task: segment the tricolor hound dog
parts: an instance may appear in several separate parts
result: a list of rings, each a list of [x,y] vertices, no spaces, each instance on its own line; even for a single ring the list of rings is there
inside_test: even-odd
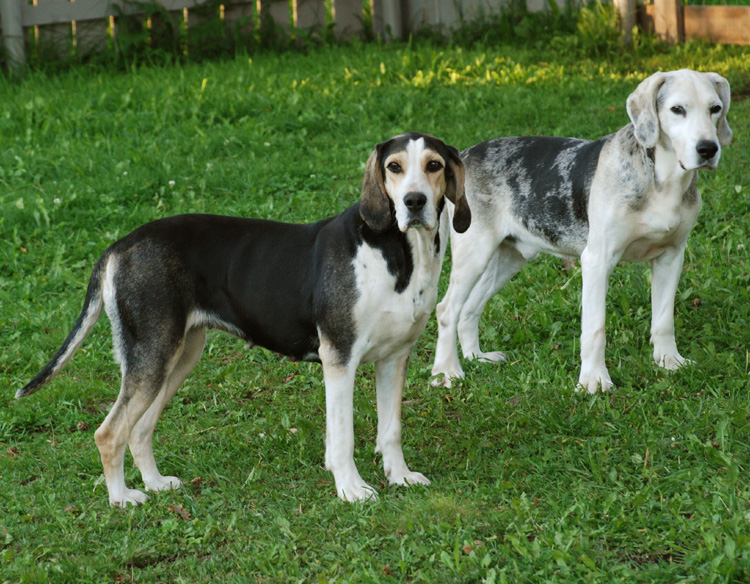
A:
[[[580,260],[583,282],[582,297],[581,370],[577,385],[592,393],[613,386],[605,362],[605,302],[609,277],[618,261],[650,261],[652,270],[652,310],[651,341],[656,364],[674,370],[688,362],[677,350],[674,332],[674,301],[687,240],[702,205],[697,186],[698,169],[716,169],[723,146],[729,144],[732,134],[726,119],[730,104],[730,86],[719,74],[684,70],[655,74],[645,79],[627,99],[627,112],[632,122],[614,134],[593,141],[553,137],[512,137],[485,141],[461,153],[466,173],[466,195],[475,217],[465,234],[451,234],[452,269],[448,291],[437,308],[439,334],[433,371],[435,385],[450,385],[450,378],[463,377],[456,344],[457,334],[465,357],[493,363],[507,359],[502,352],[481,352],[478,337],[478,322],[488,300],[540,251]]]
[[[375,492],[361,477],[354,463],[353,396],[356,369],[360,363],[375,362],[378,423],[376,450],[382,454],[385,473],[391,484],[430,483],[423,475],[406,467],[401,446],[401,402],[409,355],[434,308],[448,231],[448,213],[443,213],[445,196],[454,204],[453,226],[458,233],[466,230],[472,217],[463,195],[464,171],[457,150],[426,134],[408,133],[378,144],[367,162],[360,201],[336,217],[303,226],[262,220],[205,215],[181,215],[148,223],[110,246],[95,265],[80,316],[57,354],[30,383],[16,393],[18,398],[30,394],[52,379],[74,354],[105,308],[111,323],[116,360],[121,364],[122,384],[118,398],[96,434],[111,505],[123,506],[144,503],[148,496],[125,485],[123,461],[127,444],[149,492],[179,487],[180,480],[158,472],[152,449],[152,433],[162,410],[197,363],[204,347],[207,327],[221,330],[294,359],[322,362],[326,391],[326,467],[333,473],[338,497],[351,502],[375,497]]]

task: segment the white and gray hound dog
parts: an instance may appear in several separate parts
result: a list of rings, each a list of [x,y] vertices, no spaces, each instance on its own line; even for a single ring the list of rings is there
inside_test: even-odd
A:
[[[111,322],[116,360],[121,364],[122,384],[118,398],[96,434],[111,505],[143,504],[148,496],[125,485],[123,463],[128,444],[148,492],[180,487],[179,478],[159,474],[152,450],[152,434],[162,410],[197,363],[204,347],[207,328],[218,329],[295,359],[322,362],[326,391],[326,466],[333,474],[338,495],[349,502],[375,497],[375,491],[361,477],[354,463],[353,391],[358,364],[375,362],[378,423],[376,450],[382,454],[385,473],[391,484],[430,483],[423,475],[406,467],[401,445],[401,401],[409,356],[434,307],[449,227],[444,197],[454,203],[453,226],[458,233],[467,229],[472,217],[463,195],[464,173],[458,150],[426,134],[408,133],[378,144],[367,162],[360,201],[337,216],[309,225],[207,215],[183,215],[150,222],[108,247],[94,268],[80,316],[55,357],[16,397],[28,395],[52,379],[72,357],[105,309]]]
[[[726,119],[730,104],[730,86],[719,74],[684,70],[655,74],[645,79],[627,99],[627,112],[632,122],[614,134],[593,141],[553,137],[514,137],[485,141],[461,153],[466,172],[466,195],[473,212],[472,226],[463,234],[451,234],[452,266],[448,291],[437,308],[439,334],[433,371],[433,385],[450,385],[451,378],[464,377],[455,340],[458,335],[464,357],[490,363],[506,360],[504,352],[481,352],[478,335],[478,322],[488,300],[540,251],[580,260],[583,281],[582,298],[581,368],[578,385],[591,393],[613,386],[605,361],[605,303],[609,276],[619,261],[649,261],[652,269],[652,312],[651,339],[655,363],[673,371],[688,362],[677,350],[674,328],[674,301],[688,236],[702,206],[697,186],[698,169],[716,169],[723,147],[730,142],[732,134]]]

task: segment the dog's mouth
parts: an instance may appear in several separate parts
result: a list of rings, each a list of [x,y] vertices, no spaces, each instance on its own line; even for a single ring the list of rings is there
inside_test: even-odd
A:
[[[423,228],[428,231],[431,231],[435,229],[435,225],[430,224],[422,217],[411,217],[405,224],[401,226],[401,231],[405,233],[407,231],[412,228]]]
[[[682,161],[679,161],[680,167],[686,172],[690,171],[699,170],[708,170],[713,171],[717,169],[719,165],[711,160],[707,160],[699,164],[689,167],[686,167]]]

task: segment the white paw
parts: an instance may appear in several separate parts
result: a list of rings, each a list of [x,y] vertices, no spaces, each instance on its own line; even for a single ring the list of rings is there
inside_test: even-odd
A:
[[[695,363],[694,361],[684,358],[678,354],[665,354],[660,356],[655,355],[654,358],[658,366],[674,371],[686,365],[691,365]]]
[[[452,385],[451,378],[446,375],[441,376],[443,377],[439,376],[434,378],[431,382],[431,387],[441,387],[450,388]]]
[[[118,495],[110,496],[110,505],[124,508],[130,505],[136,506],[144,504],[149,498],[146,494],[138,490],[132,489],[125,489],[123,493]]]
[[[431,374],[437,378],[432,380],[431,385],[435,387],[441,386],[449,388],[451,387],[451,379],[457,378],[462,380],[465,376],[464,372],[459,363],[457,363],[452,366],[446,366],[434,365]]]
[[[403,486],[408,486],[416,484],[430,485],[432,483],[422,473],[405,470],[407,471],[396,474],[397,473],[391,473],[388,478],[390,483]]]
[[[580,391],[582,388],[590,394],[595,394],[600,388],[602,392],[607,392],[612,388],[613,384],[606,369],[601,372],[584,373],[582,372],[579,378],[578,384],[576,387],[576,391]]]
[[[181,481],[176,477],[172,476],[163,476],[159,475],[156,477],[148,479],[144,478],[144,481],[147,491],[152,492],[156,492],[166,490],[171,490],[180,488],[182,485]]]
[[[482,363],[490,363],[492,364],[500,362],[508,362],[507,356],[504,352],[500,351],[495,351],[493,352],[481,352],[472,356]]]
[[[364,482],[360,484],[354,484],[343,487],[337,487],[337,494],[343,501],[350,502],[355,502],[376,501],[378,498],[376,490]]]

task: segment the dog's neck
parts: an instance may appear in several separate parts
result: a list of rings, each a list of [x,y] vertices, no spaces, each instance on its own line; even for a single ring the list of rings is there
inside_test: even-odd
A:
[[[654,171],[655,183],[657,190],[663,190],[668,185],[677,185],[676,191],[681,195],[685,192],[694,180],[698,171],[694,169],[688,170],[683,167],[674,149],[669,145],[660,140],[654,149]]]

